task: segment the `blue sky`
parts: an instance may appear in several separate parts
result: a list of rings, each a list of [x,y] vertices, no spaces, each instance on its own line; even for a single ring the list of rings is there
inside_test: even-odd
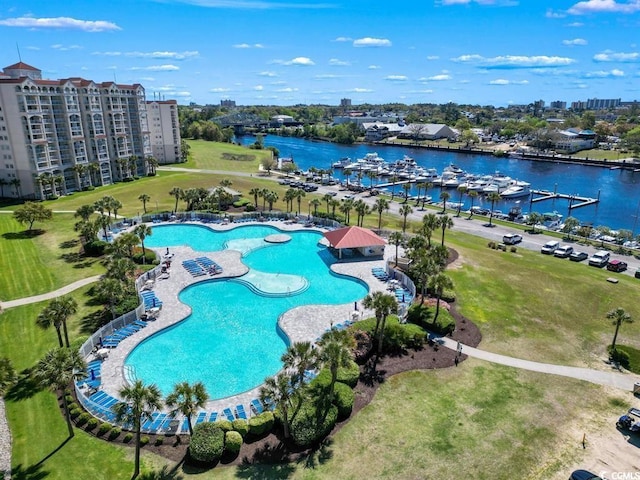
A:
[[[354,103],[464,103],[501,106],[533,102],[537,99],[571,101],[599,98],[639,99],[640,78],[640,0],[402,0],[398,1],[328,0],[322,2],[281,0],[133,0],[44,2],[32,0],[8,1],[0,9],[0,32],[3,66],[18,62],[17,44],[23,61],[41,69],[45,78],[81,77],[98,81],[116,80],[120,83],[142,83],[151,99],[155,93],[182,103],[217,104],[222,99],[233,99],[240,105],[339,104],[340,98],[351,98]]]

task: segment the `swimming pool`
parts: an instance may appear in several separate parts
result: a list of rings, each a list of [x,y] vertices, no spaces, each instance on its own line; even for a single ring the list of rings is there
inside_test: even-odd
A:
[[[135,347],[125,361],[125,366],[135,372],[135,377],[147,383],[155,383],[166,396],[176,383],[203,381],[212,400],[245,392],[262,384],[265,378],[274,374],[281,369],[280,358],[289,342],[277,325],[278,317],[291,308],[313,304],[343,304],[362,299],[369,292],[366,284],[358,279],[336,275],[329,268],[335,259],[319,241],[322,237],[321,233],[309,230],[286,232],[292,239],[286,243],[272,244],[258,240],[281,230],[265,225],[246,225],[222,232],[196,225],[153,226],[153,234],[145,239],[145,245],[157,248],[187,245],[198,251],[213,251],[236,245],[243,253],[242,260],[250,270],[247,275],[234,279],[215,279],[194,284],[179,292],[179,299],[192,308],[192,314],[183,321],[148,338]],[[293,288],[301,277],[305,283],[304,288]]]

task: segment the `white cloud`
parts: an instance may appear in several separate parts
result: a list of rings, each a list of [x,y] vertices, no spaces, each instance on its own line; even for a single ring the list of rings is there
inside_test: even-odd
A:
[[[550,9],[549,8],[546,12],[545,17],[548,18],[555,18],[553,19],[561,18],[565,18],[567,14],[563,13],[554,11]]]
[[[350,66],[351,64],[350,62],[341,60],[334,58],[333,58],[329,60],[329,65],[336,66]]]
[[[635,62],[640,61],[640,53],[636,52],[626,53],[618,52],[606,51],[601,53],[594,55],[593,60],[600,62],[609,62],[613,61],[622,62]]]
[[[26,49],[29,50],[39,51],[40,49],[40,47],[34,46],[27,46]]]
[[[584,1],[580,1],[568,9],[567,12],[572,15],[583,15],[595,13],[615,13],[630,14],[640,11],[640,1],[636,0],[631,0],[628,2],[620,3],[615,0],[588,0]]]
[[[336,42],[348,42],[352,41],[352,38],[348,37],[344,37],[340,36],[342,37],[338,37],[332,41]]]
[[[554,67],[570,65],[576,61],[567,57],[551,56],[526,56],[510,55],[491,57],[485,57],[475,54],[470,55],[463,55],[450,60],[461,63],[472,63],[489,68],[521,68],[544,67]]]
[[[393,43],[387,39],[383,39],[368,37],[357,39],[353,41],[353,47],[390,47]]]
[[[453,78],[448,73],[444,72],[440,74],[428,77],[423,77],[419,79],[420,82],[437,81],[443,81],[450,80]]]
[[[583,27],[584,25],[584,23],[580,22],[574,22],[567,24],[567,26],[572,27]]]
[[[220,93],[227,92],[231,91],[231,89],[223,87],[215,87],[209,90],[209,91],[213,93]]]
[[[496,79],[489,81],[490,86],[491,85],[525,85],[529,83],[527,80],[517,81],[510,80],[504,79]]]
[[[96,21],[79,20],[69,17],[37,18],[27,16],[23,17],[0,20],[0,25],[12,27],[31,28],[71,29],[80,30],[87,32],[96,32],[120,30],[122,29],[114,23],[100,20]]]
[[[264,89],[265,88],[261,85],[257,85],[253,87],[253,90],[259,91],[263,91]]]
[[[285,93],[297,92],[299,90],[298,88],[286,87],[285,88],[277,89],[276,92]]]
[[[61,44],[55,44],[50,46],[52,47],[50,48],[55,49],[61,51],[65,51],[83,49],[81,48],[84,48],[79,45],[70,45],[66,46]]]
[[[107,51],[103,52],[93,52],[92,55],[107,56],[115,57],[116,56],[123,56],[135,58],[167,59],[181,60],[198,57],[200,52],[196,51],[182,51],[184,52],[166,51],[143,52],[137,51],[128,52],[112,51]]]
[[[518,6],[518,0],[441,0],[442,5],[448,6],[451,5],[468,5],[473,3],[477,3],[479,5],[508,6]]]
[[[357,87],[349,90],[347,90],[348,92],[357,93],[370,93],[374,91],[375,90],[364,88],[359,88]]]
[[[397,82],[403,82],[408,80],[408,77],[404,75],[389,75],[383,78],[385,79],[385,80]]]
[[[333,74],[318,74],[320,75],[316,75],[314,78],[322,80],[323,79],[330,79],[341,78],[341,76]]]
[[[270,71],[263,71],[258,74],[259,76],[268,77],[276,77],[278,76],[276,72]]]
[[[436,55],[430,55],[425,58],[430,61],[438,60],[440,57]]]
[[[131,67],[130,70],[134,70],[155,71],[175,71],[181,69],[177,66],[169,64],[164,64],[166,65],[159,65],[143,67]]]
[[[599,71],[589,72],[584,75],[585,78],[618,78],[624,76],[624,71],[617,69],[613,69],[610,71]]]
[[[261,0],[174,0],[177,2],[201,7],[214,8],[243,9],[258,10],[281,9],[321,9],[334,8],[334,5],[325,3],[303,3],[281,2],[277,2]]]
[[[424,90],[413,90],[408,92],[408,93],[415,94],[430,94],[434,93],[434,90],[430,89],[426,89]]]
[[[561,41],[564,45],[573,46],[583,46],[588,44],[587,40],[582,38],[574,38],[576,39],[566,40]]]
[[[370,70],[374,70],[381,69],[381,66],[377,65],[369,65],[368,68]]]
[[[155,78],[153,77],[140,77],[140,80],[143,81],[151,82],[155,81]]]
[[[258,48],[259,49],[263,48],[265,47],[261,44],[257,43],[256,44],[240,43],[242,44],[237,44],[233,45],[233,48],[244,49]]]
[[[289,66],[291,65],[306,66],[312,66],[316,64],[309,58],[307,57],[297,57],[288,61],[278,62],[275,63],[282,63],[280,64],[285,65]]]

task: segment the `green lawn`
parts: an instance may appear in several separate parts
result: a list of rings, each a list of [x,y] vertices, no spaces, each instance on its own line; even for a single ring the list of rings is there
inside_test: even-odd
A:
[[[271,156],[271,151],[265,150],[255,150],[240,146],[226,143],[210,142],[202,140],[187,140],[190,147],[189,160],[186,164],[177,165],[181,167],[214,170],[223,170],[233,172],[256,173],[263,158]]]

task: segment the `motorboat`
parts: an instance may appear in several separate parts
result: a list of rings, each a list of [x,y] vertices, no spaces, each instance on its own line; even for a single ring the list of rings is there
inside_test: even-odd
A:
[[[350,163],[354,163],[350,157],[344,157],[339,160],[335,162],[332,163],[332,168],[335,169],[342,169],[346,168],[346,166],[352,164]]]
[[[502,198],[517,198],[527,196],[529,196],[531,192],[531,187],[530,183],[522,181],[517,181],[503,191],[499,193]]]
[[[451,164],[444,168],[443,171],[444,172],[449,172],[457,174],[461,174],[464,173],[463,169],[456,165],[452,163]]]

